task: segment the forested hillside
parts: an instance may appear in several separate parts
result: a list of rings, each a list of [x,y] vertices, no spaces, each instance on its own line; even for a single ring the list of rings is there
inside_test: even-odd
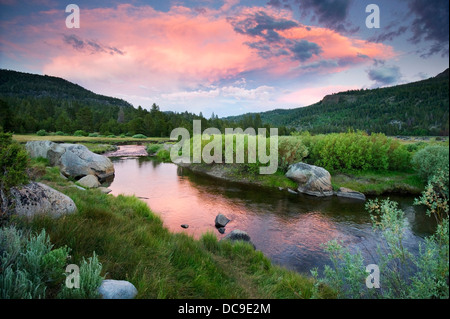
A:
[[[63,134],[71,134],[80,130],[86,134],[95,132],[105,136],[112,135],[123,135],[132,136],[136,134],[143,134],[150,137],[168,137],[173,128],[184,127],[192,132],[193,120],[197,119],[202,120],[202,128],[215,127],[223,131],[225,127],[263,127],[259,115],[242,117],[242,121],[235,123],[222,120],[216,116],[206,119],[201,113],[197,115],[186,111],[182,113],[162,112],[155,103],[148,110],[142,107],[135,108],[126,101],[119,99],[96,94],[80,86],[60,78],[49,76],[44,76],[7,70],[0,70],[0,130],[8,131],[16,133],[35,133],[41,130]],[[281,129],[280,134],[286,133]]]
[[[316,133],[344,132],[350,129],[381,133],[389,135],[449,135],[449,76],[448,69],[437,76],[426,80],[391,87],[368,90],[357,90],[342,92],[324,97],[322,101],[310,106],[287,110],[281,109],[260,113],[263,123],[268,123],[274,126],[283,125],[300,130],[305,130]],[[229,120],[240,121],[242,116],[228,118]]]

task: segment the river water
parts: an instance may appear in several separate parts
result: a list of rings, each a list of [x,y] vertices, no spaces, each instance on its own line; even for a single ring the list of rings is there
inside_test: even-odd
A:
[[[275,263],[302,273],[308,273],[314,266],[323,269],[324,264],[329,264],[329,257],[323,248],[323,244],[333,239],[341,240],[343,245],[353,250],[360,249],[368,264],[377,262],[373,258],[380,240],[379,235],[373,232],[370,217],[364,208],[364,202],[336,197],[318,198],[306,195],[297,195],[275,189],[268,189],[227,182],[209,177],[195,175],[171,163],[162,163],[149,157],[112,158],[115,168],[115,176],[109,187],[114,195],[123,194],[137,196],[146,202],[153,211],[161,216],[165,226],[174,232],[185,232],[197,238],[207,231],[215,233],[219,239],[234,229],[244,230],[249,234],[254,245]],[[396,200],[404,211],[408,227],[405,237],[405,246],[414,252],[418,242],[433,231],[434,227],[432,219],[426,216],[423,208],[412,205],[414,197],[389,196],[391,200]],[[226,228],[225,234],[220,234],[214,226],[215,217],[219,212],[231,219]],[[188,229],[182,228],[180,224],[189,224]]]

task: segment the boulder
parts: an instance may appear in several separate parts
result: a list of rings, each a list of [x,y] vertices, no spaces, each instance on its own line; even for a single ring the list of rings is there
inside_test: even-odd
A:
[[[20,188],[11,188],[11,202],[13,209],[13,213],[22,216],[32,217],[36,215],[40,215],[47,214],[53,217],[59,217],[66,214],[70,214],[75,212],[77,208],[72,199],[58,191],[44,184],[40,183],[32,182]]]
[[[244,241],[250,243],[255,249],[255,245],[252,242],[250,236],[244,231],[237,229],[235,229],[225,236],[224,236],[222,240],[240,241]]]
[[[63,175],[69,177],[79,178],[88,175],[96,175],[101,181],[113,175],[114,175],[114,167],[110,159],[102,155],[96,154],[83,145],[77,144],[59,144],[48,141],[31,141],[26,143],[26,148],[31,158],[32,157],[42,157],[48,159],[52,166],[59,166]]]
[[[286,177],[287,177],[294,181],[298,184],[298,192],[306,194],[320,197],[329,196],[333,196],[333,191],[331,183],[331,177],[330,173],[326,170],[324,168],[304,163],[296,163],[289,166],[288,172],[286,173]]]
[[[127,281],[119,280],[114,280],[109,279],[103,280],[98,290],[99,294],[101,295],[102,299],[132,299],[136,296],[138,292],[135,286],[131,283]]]
[[[227,217],[222,214],[218,214],[215,219],[215,227],[219,228],[221,227],[225,227],[228,223],[230,221]]]
[[[366,198],[364,194],[344,187],[341,187],[336,193],[337,196],[340,197],[355,199],[360,200],[366,201]]]
[[[108,193],[112,192],[112,190],[108,188],[104,187],[98,187],[99,190],[104,194],[110,194]]]
[[[95,175],[87,175],[79,180],[78,183],[82,186],[88,188],[96,188],[100,186],[100,183]]]

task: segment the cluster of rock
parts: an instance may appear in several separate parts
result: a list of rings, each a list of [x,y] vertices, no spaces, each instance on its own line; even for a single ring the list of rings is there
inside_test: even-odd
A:
[[[304,163],[296,163],[289,166],[286,176],[298,184],[297,192],[319,197],[331,196],[336,195],[336,196],[360,200],[366,200],[365,195],[350,189],[341,187],[337,192],[334,192],[331,182],[331,174],[324,168]]]

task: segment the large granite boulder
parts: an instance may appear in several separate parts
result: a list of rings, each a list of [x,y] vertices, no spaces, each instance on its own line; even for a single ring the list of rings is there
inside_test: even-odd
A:
[[[70,177],[79,178],[88,175],[95,175],[98,179],[103,180],[110,176],[114,175],[114,167],[110,159],[102,155],[96,154],[83,145],[77,144],[59,144],[48,141],[29,141],[25,146],[31,157],[42,157],[48,159],[52,166],[59,166],[63,175]]]
[[[107,279],[102,281],[101,285],[98,289],[99,294],[101,295],[102,299],[132,299],[136,296],[138,292],[134,285],[128,281]]]
[[[66,214],[70,214],[75,212],[77,208],[72,199],[58,191],[42,183],[32,182],[20,188],[11,188],[10,195],[11,193],[10,205],[9,206],[13,208],[13,214],[16,214],[20,216],[32,217],[36,215],[41,215],[46,214],[52,217],[59,217]]]
[[[331,177],[330,173],[326,170],[324,168],[304,163],[296,163],[289,166],[288,173],[287,171],[286,176],[298,184],[298,192],[320,197],[327,196],[333,196],[333,191],[331,181]]]

